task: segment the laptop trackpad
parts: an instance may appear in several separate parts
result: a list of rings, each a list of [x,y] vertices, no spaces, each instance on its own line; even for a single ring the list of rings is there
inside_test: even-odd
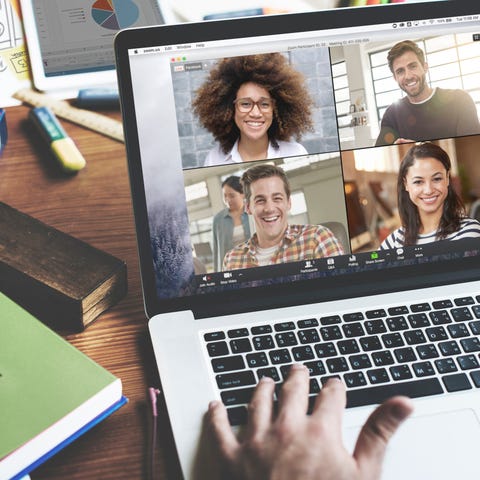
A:
[[[415,417],[406,421],[394,436],[389,444],[384,464],[382,480],[418,480],[433,479],[437,480],[466,479],[480,478],[480,462],[478,462],[478,447],[480,443],[480,425],[477,417],[473,410],[465,409],[456,411]],[[348,449],[352,450],[358,433],[358,429],[350,428],[345,431],[345,442]]]

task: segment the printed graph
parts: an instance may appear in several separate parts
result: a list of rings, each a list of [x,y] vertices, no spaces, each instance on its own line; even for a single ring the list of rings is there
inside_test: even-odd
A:
[[[97,24],[104,28],[111,30],[118,30],[132,26],[138,19],[139,15],[139,9],[133,0],[96,0],[92,5],[91,11],[92,17]]]

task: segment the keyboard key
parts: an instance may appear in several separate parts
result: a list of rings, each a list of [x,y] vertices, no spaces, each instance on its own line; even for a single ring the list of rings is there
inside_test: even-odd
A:
[[[390,331],[394,332],[396,331],[405,330],[409,328],[405,318],[406,317],[400,316],[396,317],[393,317],[387,318],[386,322],[388,327]]]
[[[273,339],[271,335],[260,335],[262,336],[253,337],[252,339],[253,345],[255,350],[265,350],[275,348],[275,345]]]
[[[385,324],[383,320],[381,319],[375,319],[373,320],[367,320],[364,324],[367,333],[371,335],[384,333],[388,331]]]
[[[414,304],[410,306],[410,310],[414,313],[423,312],[431,310],[431,308],[429,304],[427,303],[421,303],[417,304]]]
[[[461,322],[471,320],[473,320],[473,317],[468,307],[464,307],[460,308],[454,308],[449,311],[456,322]]]
[[[369,379],[372,384],[376,384],[385,383],[390,381],[387,370],[384,368],[379,368],[377,369],[367,370],[367,375]]]
[[[330,358],[326,360],[327,367],[329,372],[332,373],[336,373],[349,370],[348,364],[347,364],[346,360],[342,357],[338,357],[334,358]]]
[[[472,307],[472,309],[476,318],[480,318],[480,305],[476,305]]]
[[[337,326],[327,326],[329,327],[324,327],[320,328],[320,333],[324,341],[337,340],[343,338],[340,328]]]
[[[338,341],[337,346],[340,354],[342,355],[346,355],[350,354],[357,353],[361,350],[360,349],[356,340],[354,339],[348,339],[346,340]]]
[[[296,347],[292,348],[292,352],[294,360],[294,361],[299,362],[314,359],[315,357],[312,346],[306,345],[304,346]]]
[[[211,360],[213,371],[217,373],[220,372],[224,372],[236,370],[240,370],[245,368],[245,363],[241,355],[234,356],[218,358],[215,358]]]
[[[378,309],[374,310],[371,310],[366,312],[366,318],[369,319],[379,318],[386,317],[387,315],[386,311],[383,309]]]
[[[451,323],[452,321],[447,311],[445,310],[441,310],[437,311],[433,311],[429,313],[429,316],[433,325],[441,325]]]
[[[234,426],[245,425],[247,422],[248,417],[247,408],[244,406],[237,407],[227,408],[227,412],[230,425]]]
[[[450,300],[446,299],[448,300],[436,301],[432,302],[433,309],[440,310],[438,309],[443,309],[453,307],[453,303]]]
[[[424,313],[418,313],[416,314],[408,315],[407,318],[412,328],[418,328],[427,327],[431,325],[429,320],[426,314]]]
[[[475,387],[479,388],[480,386],[480,370],[476,370],[478,371],[474,371],[470,372],[470,375],[474,383]]]
[[[437,369],[440,374],[446,373],[450,373],[458,370],[457,366],[452,358],[447,358],[443,359],[435,360],[435,364]]]
[[[420,362],[412,364],[412,368],[414,372],[417,377],[422,377],[434,375],[435,373],[434,369],[430,361],[423,361],[425,362]]]
[[[256,326],[251,328],[251,334],[254,335],[262,335],[267,334],[272,332],[272,327],[269,325],[263,325],[259,326]]]
[[[227,332],[228,337],[231,338],[235,338],[244,337],[249,335],[248,329],[246,328],[240,328],[236,329],[232,329]]]
[[[397,365],[390,367],[390,373],[392,377],[392,379],[396,381],[409,379],[413,377],[410,369],[408,365],[404,364],[402,365]]]
[[[334,378],[340,379],[340,376],[338,375],[329,375],[327,376],[321,377],[321,381],[322,385],[325,385],[328,381],[329,379]]]
[[[298,333],[298,337],[301,344],[307,344],[317,343],[320,341],[320,337],[318,332],[315,328],[311,328],[311,329],[300,330]]]
[[[308,369],[311,377],[312,376],[317,376],[324,375],[326,372],[323,362],[320,360],[316,360],[318,361],[305,362],[304,364]]]
[[[415,345],[422,344],[427,342],[425,335],[424,335],[422,330],[413,330],[405,332],[404,333],[404,337],[408,345]]]
[[[427,328],[425,331],[429,339],[434,342],[437,341],[445,340],[449,337],[448,336],[443,326],[437,326],[439,327],[435,327]]]
[[[264,352],[260,352],[258,353],[251,353],[246,355],[246,357],[247,363],[250,368],[255,368],[265,366],[267,366],[269,362],[267,357],[265,353]]]
[[[277,350],[274,350],[269,352],[270,359],[272,364],[276,364],[291,363],[292,361],[289,351],[285,348]]]
[[[458,373],[460,374],[448,375],[442,377],[443,382],[448,392],[462,391],[464,390],[473,389],[468,379],[467,375],[463,373]]]
[[[474,335],[480,335],[480,321],[472,321],[474,322],[469,322],[469,324],[468,324],[471,330]]]
[[[328,342],[324,343],[320,343],[316,345],[314,347],[318,357],[321,358],[336,356],[337,352],[335,346],[332,342]]]
[[[281,332],[295,329],[295,325],[294,323],[290,321],[291,322],[282,322],[274,325],[274,328],[276,332]]]
[[[277,344],[277,346],[281,348],[284,347],[293,346],[298,344],[297,340],[294,332],[288,331],[290,332],[280,333],[276,334],[275,337]]]
[[[470,354],[471,355],[466,355],[457,357],[457,361],[459,365],[462,370],[469,370],[480,367],[480,365],[477,359],[474,355]]]
[[[343,319],[345,322],[349,322],[360,321],[364,319],[364,316],[362,312],[355,312],[351,313],[348,313],[343,315]]]
[[[361,369],[373,367],[372,366],[371,362],[367,354],[361,354],[359,355],[353,355],[349,357],[349,361],[352,367],[352,369],[356,370]]]
[[[320,387],[318,382],[317,379],[313,378],[310,379],[309,388],[309,394],[318,394],[320,391]]]
[[[342,329],[345,336],[345,337],[349,338],[363,336],[365,335],[365,332],[361,324],[357,322],[353,323],[347,324],[342,325]]]
[[[289,374],[292,364],[287,364],[289,365],[282,365],[280,368],[280,373],[284,381],[285,380],[286,380]],[[279,385],[278,387],[280,388],[281,386]]]
[[[330,316],[325,316],[320,318],[320,321],[321,325],[326,326],[334,325],[337,324],[341,323],[341,319],[339,315],[332,315]]]
[[[266,368],[261,368],[257,370],[257,376],[259,381],[262,377],[267,377],[272,378],[275,382],[279,382],[280,381],[280,377],[279,375],[276,367],[270,367]]]
[[[252,351],[252,347],[249,338],[238,338],[240,339],[231,340],[230,342],[230,346],[232,353],[243,353]]]
[[[425,345],[420,345],[416,347],[417,353],[420,359],[430,359],[439,357],[439,354],[434,344],[427,344]]]
[[[228,355],[229,352],[227,343],[223,341],[209,343],[207,343],[207,350],[210,357],[212,357],[223,356]]]
[[[404,346],[404,342],[401,335],[397,332],[395,333],[389,334],[385,334],[381,336],[383,343],[386,348],[393,348],[397,347]]]
[[[460,343],[465,353],[478,352],[480,351],[480,341],[478,338],[474,337],[473,338],[469,338],[460,340]]]
[[[221,392],[221,399],[225,406],[237,405],[244,404],[248,404],[252,397],[255,388],[243,388],[245,389],[230,390]]]
[[[393,357],[390,351],[386,350],[384,351],[374,352],[371,354],[374,362],[376,366],[382,366],[391,365],[395,362],[394,361]]]
[[[388,308],[388,314],[392,316],[403,315],[407,314],[409,313],[409,309],[405,306],[398,306],[394,307]]]
[[[221,374],[216,375],[216,379],[217,383],[219,389],[223,389],[240,387],[244,386],[253,385],[256,383],[254,375],[252,371],[242,371],[240,372]]]
[[[466,325],[462,323],[458,324],[453,324],[448,326],[447,328],[451,337],[453,338],[457,338],[466,337],[470,336],[470,333]]]
[[[217,331],[215,332],[209,332],[204,334],[204,340],[208,342],[222,340],[226,337],[224,332],[222,331]]]
[[[475,302],[473,298],[471,297],[463,297],[454,299],[455,306],[460,306],[473,305]]]
[[[370,336],[364,337],[360,339],[359,340],[363,350],[367,352],[370,351],[381,350],[383,347],[378,336],[374,335],[375,336]]]
[[[455,341],[451,340],[451,341],[442,342],[438,343],[438,347],[440,351],[443,356],[449,356],[456,355],[461,353],[460,349],[458,345]]]
[[[404,363],[411,362],[417,360],[417,358],[413,349],[414,348],[408,347],[404,347],[404,348],[395,349],[394,354],[396,358],[399,363]]]
[[[313,318],[309,319],[306,319],[298,321],[297,324],[298,328],[301,329],[314,327],[318,327],[319,323],[317,319]]]
[[[378,404],[393,396],[400,395],[405,395],[411,398],[415,398],[434,395],[443,393],[443,388],[437,378],[428,378],[424,379],[385,385],[381,385],[360,389],[347,390],[347,408],[367,405]]]
[[[363,373],[361,372],[354,372],[350,373],[346,373],[344,376],[344,381],[346,386],[351,388],[352,387],[358,387],[367,385],[367,382]]]

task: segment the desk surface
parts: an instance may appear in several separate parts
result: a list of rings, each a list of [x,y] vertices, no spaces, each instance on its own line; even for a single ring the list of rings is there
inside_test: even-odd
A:
[[[0,200],[54,227],[89,243],[126,261],[128,270],[128,294],[123,300],[103,314],[82,333],[63,335],[71,343],[122,380],[124,393],[130,402],[36,470],[31,475],[32,480],[47,479],[138,479],[146,477],[151,429],[149,407],[146,393],[148,386],[160,386],[147,329],[147,320],[143,309],[136,244],[124,144],[65,121],[61,123],[74,140],[87,161],[87,167],[74,176],[65,176],[58,171],[49,159],[49,151],[27,120],[29,108],[21,106],[6,109],[9,138],[0,160]],[[158,449],[156,453],[156,479],[175,479],[181,477],[165,406],[160,398]],[[116,112],[108,114],[120,120],[120,114]]]

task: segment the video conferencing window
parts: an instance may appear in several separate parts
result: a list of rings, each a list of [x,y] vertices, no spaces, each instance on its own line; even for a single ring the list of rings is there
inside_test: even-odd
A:
[[[176,227],[187,261],[181,293],[199,293],[202,287],[217,286],[215,273],[227,280],[238,271],[253,270],[259,278],[297,276],[321,259],[324,272],[333,268],[335,257],[344,258],[347,266],[367,267],[357,261],[360,254],[371,260],[392,251],[419,245],[462,245],[462,240],[480,237],[479,211],[480,197],[480,171],[476,157],[480,147],[480,44],[471,33],[403,37],[398,34],[390,41],[373,40],[327,47],[294,48],[253,54],[200,59],[186,56],[170,58],[170,72],[176,123],[175,127],[183,175],[171,179],[181,183],[185,201],[177,209],[185,219]],[[152,228],[152,245],[158,252],[160,233],[158,228]],[[169,259],[155,259],[157,271],[169,263]],[[274,271],[273,266],[290,264],[293,268]],[[160,221],[151,215],[151,225]]]

